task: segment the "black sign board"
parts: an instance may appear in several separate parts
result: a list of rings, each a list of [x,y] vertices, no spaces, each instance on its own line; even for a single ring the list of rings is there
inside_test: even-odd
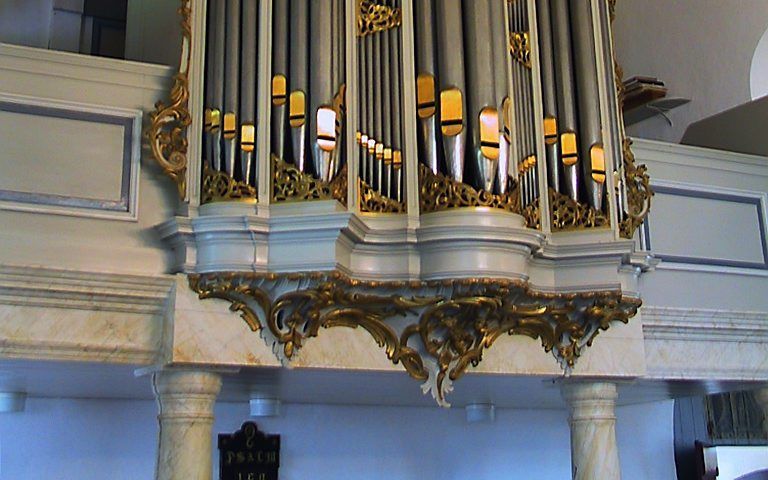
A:
[[[254,422],[245,422],[240,429],[232,434],[218,434],[218,446],[220,454],[220,480],[278,480],[280,441],[280,435],[268,435],[260,431]]]

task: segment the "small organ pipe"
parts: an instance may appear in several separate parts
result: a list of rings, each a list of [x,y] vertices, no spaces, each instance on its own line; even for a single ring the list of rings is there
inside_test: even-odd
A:
[[[500,131],[499,136],[499,143],[500,147],[496,179],[496,192],[502,194],[506,193],[508,181],[510,158],[509,132],[505,130],[505,125],[509,122],[508,115],[505,111],[509,92],[507,76],[508,43],[507,30],[505,26],[505,16],[504,7],[507,2],[496,0],[491,0],[491,10],[490,17],[492,34],[491,45],[493,53],[493,61],[495,104],[498,111]]]
[[[242,0],[242,34],[240,88],[241,142],[241,179],[249,185],[251,174],[255,141],[256,81],[257,49],[257,0]]]
[[[273,4],[273,24],[272,71],[273,77],[271,127],[271,152],[281,159],[285,159],[285,132],[288,127],[286,123],[286,113],[288,100],[286,82],[289,75],[288,66],[289,49],[288,44],[289,7],[290,3],[288,0],[275,0]]]
[[[537,0],[536,4],[537,8],[538,30],[540,47],[539,52],[541,75],[544,122],[545,145],[549,186],[559,193],[560,190],[560,178],[559,151],[557,125],[558,114],[557,109],[557,93],[555,83],[555,69],[553,52],[552,31],[549,0]]]
[[[435,81],[436,68],[435,57],[435,41],[433,0],[414,0],[416,56],[417,90],[417,113],[419,121],[419,132],[420,151],[423,162],[433,173],[437,174],[439,169],[437,139],[437,87]]]
[[[225,169],[228,175],[234,178],[234,171],[237,143],[237,125],[239,101],[240,66],[240,0],[231,0],[227,2],[226,25],[226,48],[225,71],[225,107],[224,126],[225,152]]]
[[[333,87],[331,83],[331,57],[333,50],[331,38],[332,28],[331,8],[332,0],[310,0],[310,31],[311,35],[310,54],[311,67],[310,72],[310,101],[309,116],[311,147],[314,171],[317,177],[325,181],[330,181],[330,152],[321,147],[320,140],[322,126],[318,120],[327,118],[320,114],[321,107],[329,106],[334,95]]]
[[[289,83],[290,87],[289,108],[289,121],[291,128],[291,140],[294,163],[299,170],[303,172],[306,170],[306,140],[307,118],[311,116],[307,110],[308,80],[308,24],[309,16],[307,1],[303,0],[291,1],[291,24],[289,28],[290,40],[290,62]],[[289,0],[276,0],[284,3]]]

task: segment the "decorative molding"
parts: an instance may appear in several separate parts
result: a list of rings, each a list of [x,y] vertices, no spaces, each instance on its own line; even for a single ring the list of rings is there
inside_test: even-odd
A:
[[[551,188],[548,189],[551,212],[552,230],[557,231],[610,227],[610,221],[607,215],[588,206],[575,201],[568,196],[560,193]]]
[[[372,335],[391,361],[402,364],[411,377],[424,382],[422,389],[431,393],[439,405],[448,406],[445,396],[451,391],[453,382],[462,376],[470,366],[478,366],[484,352],[503,334],[528,336],[540,340],[545,351],[552,352],[564,370],[570,370],[584,349],[592,344],[599,332],[608,329],[613,321],[628,322],[640,305],[640,300],[624,297],[619,290],[583,293],[535,293],[522,280],[470,279],[423,282],[366,282],[352,279],[337,271],[303,273],[268,273],[234,272],[199,274],[189,276],[190,286],[202,299],[217,298],[231,302],[230,309],[239,313],[253,331],[258,331],[284,364],[288,364],[308,339],[319,335],[320,329],[336,327],[362,328]]]
[[[179,193],[181,199],[185,199],[187,192],[187,174],[188,160],[187,155],[188,149],[187,130],[192,122],[189,106],[189,70],[191,59],[191,17],[192,13],[190,0],[181,0],[179,11],[181,18],[182,40],[182,51],[179,70],[175,76],[168,105],[159,100],[155,105],[155,111],[150,113],[150,124],[146,131],[145,135],[150,145],[154,157],[164,171],[177,185]]]
[[[377,192],[364,181],[359,178],[360,211],[367,213],[406,213],[406,205],[403,203],[382,195]]]
[[[331,182],[327,183],[299,170],[294,166],[272,155],[272,199],[274,203],[317,200],[329,200],[334,199],[347,206],[347,166],[345,165]]]
[[[668,195],[738,203],[755,206],[757,221],[760,237],[761,251],[763,258],[762,263],[723,259],[670,255],[666,255],[662,252],[655,253],[656,257],[666,263],[670,263],[751,269],[768,270],[768,227],[766,223],[766,215],[768,195],[764,193],[720,188],[709,186],[701,186],[676,182],[656,181],[653,186],[656,193]],[[646,250],[652,250],[651,221],[645,221],[643,228],[643,243]]]
[[[249,185],[243,182],[238,181],[229,176],[226,172],[217,171],[212,169],[206,165],[203,174],[203,183],[201,197],[201,204],[217,202],[242,201],[256,202],[258,198],[258,193],[255,187]]]
[[[768,312],[739,311],[727,310],[677,308],[669,307],[647,306],[642,308],[643,326],[643,332],[646,340],[707,341],[720,341],[740,343],[768,343]]]
[[[59,308],[155,315],[165,315],[167,307],[166,303],[174,287],[174,279],[163,276],[159,277],[85,272],[32,267],[0,265],[0,305],[9,305],[48,308]]]
[[[400,26],[402,22],[402,11],[400,7],[394,8],[379,4],[371,0],[357,0],[357,36],[362,37],[389,30]]]
[[[425,165],[419,163],[420,209],[422,214],[464,207],[486,207],[499,209],[518,214],[522,213],[518,191],[516,186],[503,195],[495,195],[484,190],[479,191],[464,183],[456,181],[441,174],[435,174]]]
[[[0,190],[0,210],[9,210],[48,214],[127,221],[136,221],[138,217],[138,199],[141,146],[141,125],[143,113],[139,110],[100,106],[55,100],[46,98],[6,94],[0,92],[0,112],[16,113],[54,119],[61,119],[90,123],[114,125],[123,129],[123,144],[119,199],[109,200],[10,190]]]

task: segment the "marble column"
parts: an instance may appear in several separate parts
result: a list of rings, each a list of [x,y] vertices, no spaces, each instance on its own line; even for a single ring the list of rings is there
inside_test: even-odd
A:
[[[159,445],[156,469],[156,480],[212,480],[212,426],[214,418],[214,405],[221,386],[221,375],[206,371],[180,370],[167,370],[154,373],[153,382],[159,410]]]
[[[762,426],[764,432],[768,436],[768,385],[759,389],[754,392],[754,396],[758,404],[761,408],[764,415],[764,420]]]
[[[570,409],[569,419],[571,438],[571,454],[572,478],[576,480],[619,480],[621,477],[615,430],[615,403],[617,396],[616,385],[605,382],[570,382],[562,385],[562,394]]]

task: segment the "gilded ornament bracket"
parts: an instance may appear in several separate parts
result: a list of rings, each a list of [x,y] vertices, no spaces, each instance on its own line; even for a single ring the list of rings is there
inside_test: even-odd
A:
[[[366,213],[406,213],[406,207],[403,202],[399,202],[388,197],[381,195],[364,181],[359,178],[360,211]]]
[[[574,200],[568,196],[549,188],[548,190],[552,224],[552,229],[556,231],[609,227],[610,225],[610,220],[606,214]]]
[[[203,173],[203,184],[201,196],[201,204],[217,202],[248,201],[253,202],[257,202],[258,194],[256,188],[245,183],[236,180],[231,177],[225,172],[216,171],[206,166]]]
[[[158,101],[155,105],[155,110],[149,114],[150,123],[145,132],[145,136],[151,148],[154,157],[162,169],[177,185],[180,196],[183,200],[186,196],[186,178],[188,163],[188,148],[187,131],[192,122],[189,106],[189,71],[191,59],[191,9],[190,0],[181,0],[181,5],[178,11],[181,17],[182,41],[182,55],[178,72],[174,77],[173,83],[170,93],[170,100],[168,104]]]
[[[427,166],[419,164],[420,207],[422,214],[464,207],[486,207],[495,208],[518,214],[522,213],[517,187],[509,189],[506,194],[496,195],[483,190],[479,191],[464,183],[456,181],[441,174],[434,174]]]
[[[361,37],[392,29],[401,25],[402,21],[402,11],[399,7],[395,8],[379,4],[371,0],[358,0],[357,5],[357,35]]]
[[[431,392],[438,404],[448,406],[445,395],[453,390],[453,382],[482,361],[483,353],[503,335],[522,335],[540,341],[545,352],[551,352],[566,372],[571,369],[585,348],[591,345],[600,332],[606,330],[616,321],[626,323],[635,315],[640,305],[639,300],[622,296],[620,291],[551,294],[532,291],[525,282],[496,279],[468,279],[422,282],[371,282],[354,280],[336,271],[300,273],[269,273],[235,272],[196,274],[189,277],[190,286],[202,299],[217,298],[230,302],[230,310],[239,312],[252,331],[258,332],[284,364],[288,365],[308,340],[318,336],[321,330],[335,327],[360,328],[369,333],[393,363],[402,365],[410,376],[424,383],[423,390]]]
[[[338,173],[331,182],[325,182],[299,170],[294,166],[272,155],[272,200],[277,203],[282,202],[308,201],[315,200],[338,200],[342,205],[347,206],[348,177],[346,164]]]

